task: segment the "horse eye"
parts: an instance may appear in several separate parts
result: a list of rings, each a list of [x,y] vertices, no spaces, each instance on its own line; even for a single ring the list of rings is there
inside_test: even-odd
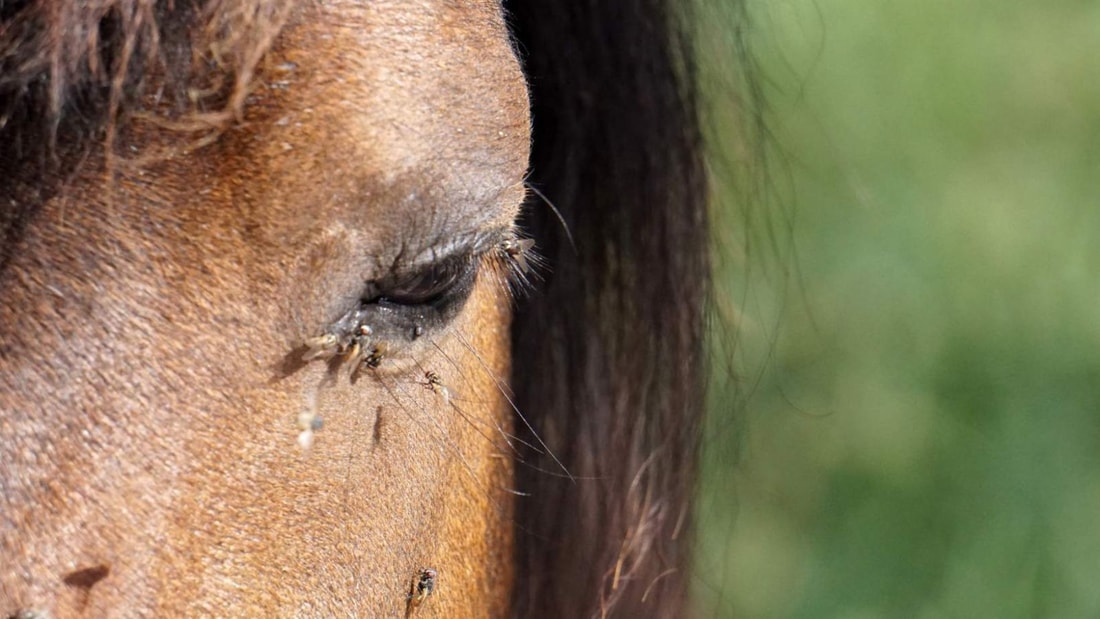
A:
[[[464,295],[468,292],[476,274],[478,260],[470,255],[458,255],[429,265],[412,273],[375,284],[375,295],[364,302],[388,305],[413,306],[434,306],[442,304]]]
[[[301,359],[306,362],[337,357],[351,362],[353,377],[365,369],[375,369],[403,342],[410,342],[445,327],[457,316],[470,296],[477,278],[479,265],[490,255],[472,248],[464,252],[451,255],[414,269],[395,269],[393,274],[374,280],[367,281],[357,303],[319,335],[303,341]]]

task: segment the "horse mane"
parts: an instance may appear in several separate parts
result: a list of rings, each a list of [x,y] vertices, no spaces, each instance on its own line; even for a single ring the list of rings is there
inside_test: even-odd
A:
[[[0,3],[0,156],[9,163],[31,156],[53,155],[60,133],[65,134],[64,144],[82,147],[97,142],[111,148],[115,129],[130,110],[139,110],[193,131],[220,131],[241,113],[254,72],[288,17],[293,4],[292,0],[93,0],[74,2],[59,0],[17,0]]]
[[[513,605],[515,617],[641,616],[670,617],[687,613],[693,501],[704,390],[703,332],[708,283],[707,195],[694,68],[686,17],[671,0],[635,0],[619,2],[542,3],[506,2],[532,93],[534,133],[530,183],[541,194],[528,206],[525,223],[549,265],[545,283],[517,313],[513,328],[513,382],[517,407],[573,477],[564,476],[550,454],[532,450],[516,470],[521,497],[517,510],[517,569]],[[567,242],[561,224],[567,227],[575,243]],[[563,222],[544,203],[555,206]]]
[[[256,70],[292,11],[295,0],[0,0],[0,174],[9,180],[0,184],[0,272],[4,271],[26,225],[45,198],[57,191],[73,168],[91,149],[102,148],[109,174],[116,149],[118,130],[132,123],[134,115],[192,136],[196,146],[217,136],[241,115]],[[37,196],[32,200],[14,198],[19,194]]]

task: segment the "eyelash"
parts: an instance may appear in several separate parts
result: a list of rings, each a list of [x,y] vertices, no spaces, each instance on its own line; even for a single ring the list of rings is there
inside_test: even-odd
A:
[[[352,361],[354,374],[364,367],[377,368],[393,342],[415,340],[430,330],[438,330],[453,321],[468,299],[481,270],[488,270],[495,280],[513,295],[529,286],[530,266],[542,264],[532,250],[533,241],[509,237],[487,252],[476,253],[472,251],[449,256],[414,271],[368,282],[355,307],[329,326],[326,332],[305,342],[301,360],[342,358]]]
[[[373,288],[378,291],[375,295],[364,294],[362,299],[364,303],[374,303],[408,307],[445,305],[457,296],[468,293],[477,274],[480,258],[471,254],[450,257],[431,264],[420,270],[406,275],[381,282],[368,284],[368,289]]]

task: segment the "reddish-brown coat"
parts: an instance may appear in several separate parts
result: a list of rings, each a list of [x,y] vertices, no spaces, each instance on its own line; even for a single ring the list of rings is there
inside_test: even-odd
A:
[[[331,2],[302,4],[261,66],[239,122],[209,146],[172,153],[194,139],[140,117],[117,132],[117,148],[141,161],[114,160],[115,178],[105,181],[102,153],[93,150],[39,207],[2,272],[0,319],[0,618],[23,611],[51,616],[404,616],[410,580],[427,564],[438,572],[433,594],[413,611],[419,616],[502,616],[508,611],[512,546],[511,464],[493,427],[509,431],[510,411],[500,389],[509,372],[509,298],[490,278],[483,278],[452,326],[390,349],[384,362],[356,380],[322,362],[295,363],[294,351],[354,301],[363,282],[406,254],[429,250],[450,237],[509,225],[523,200],[529,136],[526,89],[496,2],[467,3]],[[324,420],[307,451],[298,446],[302,410]],[[429,370],[446,380],[448,399],[418,385]],[[32,202],[36,188],[8,185],[5,197]]]

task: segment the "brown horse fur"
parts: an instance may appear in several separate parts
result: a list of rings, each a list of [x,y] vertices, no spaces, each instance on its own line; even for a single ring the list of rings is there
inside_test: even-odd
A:
[[[677,18],[662,1],[505,4],[533,98],[534,128],[530,183],[557,206],[576,244],[565,243],[548,208],[529,203],[529,224],[550,264],[544,283],[520,308],[507,350],[508,300],[493,276],[481,278],[452,324],[415,342],[396,342],[379,368],[353,381],[339,361],[302,363],[302,345],[358,301],[364,279],[383,279],[408,258],[451,238],[500,229],[516,216],[528,154],[527,98],[498,5],[488,1],[468,5],[281,1],[30,0],[0,3],[0,383],[0,616],[503,616],[630,616],[677,616],[684,613],[696,444],[702,393],[700,353],[706,269],[704,196],[690,58]],[[525,454],[503,444],[513,422],[499,379],[510,372]],[[303,410],[326,423],[307,452],[294,443]]]

